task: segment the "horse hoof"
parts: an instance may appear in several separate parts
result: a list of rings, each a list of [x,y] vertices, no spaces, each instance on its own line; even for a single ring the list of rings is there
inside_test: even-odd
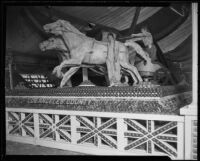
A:
[[[145,82],[142,81],[138,82],[138,85],[143,85],[144,83]]]
[[[57,72],[56,75],[58,78],[62,78],[62,75],[61,74]]]
[[[64,85],[61,81],[60,88],[63,88]]]
[[[116,85],[114,83],[109,86],[107,87],[112,87]]]
[[[57,70],[53,70],[52,73],[53,74],[57,74]]]
[[[137,82],[134,82],[133,84],[134,86],[138,85]]]

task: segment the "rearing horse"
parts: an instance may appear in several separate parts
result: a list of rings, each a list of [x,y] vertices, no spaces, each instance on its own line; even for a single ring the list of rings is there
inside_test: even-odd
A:
[[[57,50],[60,52],[57,54],[61,60],[58,60],[61,62],[67,59],[70,59],[70,55],[68,49],[62,39],[58,37],[52,37],[47,40],[44,41],[39,44],[39,48],[43,51],[50,50]],[[84,64],[81,66],[79,64],[79,67],[87,67],[88,68],[94,72],[99,75],[102,75],[106,77],[107,80],[106,73],[106,71],[104,67],[100,65],[88,65]],[[58,77],[63,79],[64,73],[56,73],[59,66],[59,65],[55,67],[52,73],[56,75]],[[98,70],[94,68],[96,68],[97,66]],[[71,86],[71,83],[68,85]],[[60,74],[62,75],[59,75]]]
[[[70,51],[70,59],[63,61],[57,69],[57,73],[61,72],[62,67],[66,65],[81,65],[82,63],[93,64],[102,64],[106,63],[108,68],[108,44],[107,42],[97,41],[95,39],[87,37],[73,26],[67,21],[61,20],[56,20],[58,21],[48,24],[44,25],[44,29],[47,33],[51,33],[56,35],[60,35],[63,39],[67,45]],[[134,81],[134,84],[138,83],[138,79],[140,83],[141,82],[143,81],[140,75],[137,70],[137,68],[133,66],[129,63],[128,56],[128,49],[123,43],[119,42],[119,53],[118,57],[119,61],[121,67],[126,69],[131,75]],[[70,78],[76,69],[75,67],[71,67],[65,74],[61,82],[60,87],[63,87],[65,84]],[[146,61],[146,55],[143,53],[138,53],[143,57]],[[109,68],[106,69],[110,70]]]
[[[57,54],[59,59],[59,62],[63,62],[65,60],[71,59],[70,58],[69,50],[68,49],[60,38],[54,38],[52,37],[48,39],[49,40],[44,41],[39,44],[39,48],[43,51],[48,50],[58,50],[59,52],[59,54]],[[57,71],[58,66],[59,68],[59,65],[55,67],[52,73],[53,73],[54,75],[55,73],[58,78],[62,78],[63,77],[63,73],[62,72],[58,73],[56,73]]]

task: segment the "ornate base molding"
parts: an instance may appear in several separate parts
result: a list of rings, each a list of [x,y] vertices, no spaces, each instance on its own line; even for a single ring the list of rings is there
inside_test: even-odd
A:
[[[187,92],[161,97],[163,95],[172,92],[170,91],[175,89],[172,87],[162,87],[164,88],[157,87],[153,88],[137,87],[113,87],[109,88],[99,87],[81,87],[77,88],[53,89],[38,90],[40,89],[28,90],[20,90],[8,91],[6,98],[6,106],[9,107],[23,108],[21,107],[32,108],[53,109],[64,110],[87,111],[110,112],[147,113],[177,114],[179,114],[179,109],[184,106],[190,104],[191,96],[191,92]]]

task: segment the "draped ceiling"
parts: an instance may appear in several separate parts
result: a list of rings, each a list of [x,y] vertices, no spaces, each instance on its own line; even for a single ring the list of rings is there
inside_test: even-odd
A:
[[[98,32],[100,28],[104,28],[108,30],[116,31],[122,35],[130,34],[130,27],[136,13],[137,7],[131,6],[122,7],[100,6],[8,6],[6,13],[6,52],[12,52],[16,57],[16,61],[23,63],[32,62],[41,64],[48,60],[54,60],[56,56],[54,51],[44,52],[40,51],[38,44],[53,35],[46,34],[41,27],[47,23],[53,22],[58,19],[63,19],[69,21],[82,32],[88,31],[88,36],[89,35],[93,36]],[[159,56],[165,59],[165,61],[172,62],[178,62],[185,72],[191,72],[192,44],[192,24],[190,4],[181,4],[170,4],[170,6],[141,7],[135,27],[134,33],[138,33],[143,26],[147,26],[153,35],[155,44],[158,48]],[[90,23],[97,25],[90,32],[88,29]]]

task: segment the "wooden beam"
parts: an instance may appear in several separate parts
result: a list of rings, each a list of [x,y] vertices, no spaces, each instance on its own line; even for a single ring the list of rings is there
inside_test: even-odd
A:
[[[134,33],[136,26],[137,22],[141,9],[141,7],[136,7],[135,16],[134,14],[133,19],[130,27],[129,28],[119,32],[121,33],[117,35],[117,40],[120,41],[121,39],[121,41],[126,39],[129,37],[126,37]]]
[[[193,80],[192,87],[192,93],[193,91],[192,98],[192,107],[197,108],[198,94],[198,4],[196,3],[192,3],[192,82]]]
[[[9,54],[8,58],[9,56],[8,60],[9,58],[8,62],[9,74],[9,76],[10,88],[12,91],[13,87],[13,72],[12,68],[13,60],[12,53],[9,53]]]
[[[135,14],[133,18],[132,23],[129,29],[128,34],[128,35],[134,33],[137,22],[139,15],[140,15],[141,7],[137,7],[136,10]]]

